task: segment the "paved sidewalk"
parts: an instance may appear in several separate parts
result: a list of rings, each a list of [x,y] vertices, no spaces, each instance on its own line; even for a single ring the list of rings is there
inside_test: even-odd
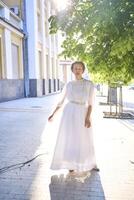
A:
[[[68,170],[60,170],[54,171],[49,169],[49,168],[56,139],[56,130],[51,129],[50,123],[47,122],[47,118],[51,111],[59,95],[52,95],[47,97],[16,100],[0,104],[0,168],[4,168],[0,170],[0,200],[79,200],[134,200],[134,129],[132,125],[125,120],[105,119],[102,116],[102,111],[107,108],[103,107],[104,106],[99,107],[96,101],[96,106],[94,118],[94,136],[96,155],[100,172],[93,172],[85,176],[71,178],[67,176]],[[35,156],[39,156],[32,161],[26,164],[21,164],[35,157]],[[15,164],[19,165],[11,166]]]

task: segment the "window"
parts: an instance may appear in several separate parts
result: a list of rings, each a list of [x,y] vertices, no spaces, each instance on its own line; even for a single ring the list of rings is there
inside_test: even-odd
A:
[[[55,70],[54,61],[54,57],[51,58],[52,71],[52,77],[55,78]]]
[[[38,28],[38,32],[41,32],[41,17],[39,13],[37,13],[37,22]]]
[[[45,36],[48,37],[48,24],[46,20],[45,21]]]
[[[37,9],[40,10],[41,6],[40,2],[41,4],[40,0],[35,1],[37,2]]]
[[[45,36],[48,37],[48,8],[47,1],[45,1],[45,6],[44,4],[45,8],[44,10],[45,18]]]
[[[40,34],[41,30],[41,4],[40,0],[35,1],[37,2],[37,23],[38,31]]]
[[[11,48],[12,64],[11,62],[12,66],[12,78],[22,79],[23,77],[23,71],[24,73],[23,69],[24,71],[23,66],[23,53],[22,42],[22,38],[19,38],[18,35],[12,33],[11,36]]]
[[[54,35],[52,33],[51,38],[51,43],[53,50],[54,48]]]
[[[39,74],[39,78],[42,78],[43,76],[42,62],[42,53],[39,49],[38,54],[38,64]]]
[[[3,33],[3,29],[0,28],[0,79],[4,79],[5,77],[5,72],[4,63],[5,59],[4,56],[4,52],[3,49],[4,51],[4,46]]]
[[[49,58],[47,54],[46,57],[46,78],[49,78]]]
[[[19,77],[19,46],[15,45],[17,44],[12,43],[12,66],[13,74],[13,78],[18,79]]]
[[[2,64],[3,66],[2,59],[2,38],[0,36],[0,79],[2,79]]]
[[[58,78],[59,74],[59,69],[58,71],[59,67],[59,63],[57,58],[56,61],[56,77],[58,80],[59,76]]]

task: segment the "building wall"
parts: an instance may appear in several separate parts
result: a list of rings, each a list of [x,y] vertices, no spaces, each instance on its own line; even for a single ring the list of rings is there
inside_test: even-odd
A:
[[[59,88],[58,64],[58,60],[57,56],[58,52],[57,45],[57,36],[55,35],[49,35],[49,28],[48,19],[51,14],[55,12],[54,10],[52,1],[42,0],[34,0],[32,1],[26,0],[26,10],[27,22],[28,36],[29,34],[28,41],[28,49],[29,67],[30,89],[30,96],[41,96],[50,93],[56,92]]]
[[[29,92],[27,96],[32,97],[40,96],[55,92],[59,90],[59,63],[57,55],[58,53],[58,40],[57,35],[49,35],[49,26],[48,19],[50,15],[55,13],[54,4],[53,6],[52,0],[36,0],[28,1],[30,0],[25,0],[26,6],[26,19],[28,42],[28,56],[28,66],[24,67],[23,56],[23,49],[24,45],[23,40],[24,40],[24,36],[22,32],[23,26],[22,21],[20,17],[24,17],[24,6],[23,1],[10,0],[0,1],[0,101],[10,100],[18,98],[25,97],[25,87],[27,83],[29,87]],[[19,10],[22,15],[16,15],[15,13],[11,12],[10,7],[18,6]],[[28,76],[29,82],[25,80],[25,67],[27,67],[28,71]]]
[[[1,0],[9,7],[19,6],[20,8],[21,4],[21,1],[23,0]]]
[[[10,12],[8,8],[0,2],[0,8],[1,6],[0,12],[1,16],[0,23],[0,102],[3,101],[10,100],[22,97],[24,97],[24,83],[23,76],[24,78],[23,69],[23,51],[22,46],[23,34],[19,31],[13,26],[12,26],[4,20],[6,19],[10,21],[11,14],[13,18],[13,16]],[[20,25],[21,27],[21,22]]]
[[[18,9],[18,14],[17,14],[20,18],[21,16],[21,5],[23,0],[2,0],[2,2],[4,2],[6,6],[10,9],[11,8],[17,7]]]

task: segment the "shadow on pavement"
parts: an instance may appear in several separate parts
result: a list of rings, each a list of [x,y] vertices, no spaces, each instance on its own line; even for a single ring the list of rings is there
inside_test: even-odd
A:
[[[49,186],[50,193],[51,197],[51,200],[71,200],[75,199],[82,200],[105,200],[105,197],[99,174],[96,172],[91,172],[86,176],[69,176],[69,173],[65,178],[64,174],[57,175],[53,175],[51,178],[51,182]]]
[[[0,153],[1,161],[0,166],[1,170],[0,177],[0,200],[10,200],[8,199],[15,200],[21,200],[23,199],[30,200],[29,196],[28,191],[34,180],[40,166],[40,161],[43,156],[41,156],[34,160],[34,157],[41,153],[36,153],[40,145],[40,139],[43,133],[45,127],[46,121],[46,113],[34,112],[0,112],[0,138],[1,136],[0,145],[1,152]],[[31,160],[32,162],[27,162]]]

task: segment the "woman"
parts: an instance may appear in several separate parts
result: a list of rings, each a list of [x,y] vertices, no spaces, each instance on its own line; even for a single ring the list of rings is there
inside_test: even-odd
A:
[[[58,109],[62,106],[66,97],[68,101],[65,105],[62,114],[59,127],[58,134],[53,157],[50,169],[68,169],[70,173],[75,173],[75,170],[79,172],[82,171],[99,170],[96,163],[93,141],[92,125],[91,120],[91,113],[94,100],[94,84],[90,81],[83,78],[82,75],[85,69],[85,66],[83,62],[78,61],[71,64],[71,69],[75,76],[75,80],[67,82],[64,86],[62,92],[62,97],[58,103],[56,108],[53,112],[49,117],[48,120],[51,121]]]

